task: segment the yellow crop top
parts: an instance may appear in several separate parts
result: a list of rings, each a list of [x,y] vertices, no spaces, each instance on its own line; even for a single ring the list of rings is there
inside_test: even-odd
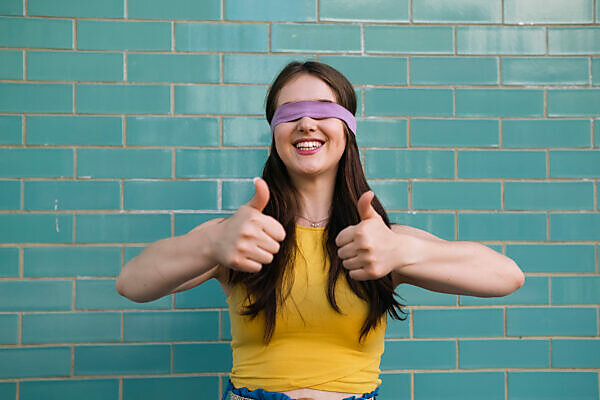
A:
[[[353,293],[343,275],[339,277],[336,286],[336,300],[344,315],[337,313],[330,305],[326,295],[329,260],[322,246],[325,228],[296,227],[298,248],[294,273],[295,278],[290,295],[277,315],[275,329],[270,343],[265,345],[263,341],[265,315],[261,313],[252,321],[249,316],[241,316],[238,312],[246,296],[241,284],[235,285],[227,299],[231,324],[233,359],[233,367],[230,379],[236,388],[246,387],[250,390],[261,389],[279,392],[303,388],[350,393],[363,393],[370,392],[380,385],[380,361],[384,348],[386,321],[385,315],[375,329],[370,331],[362,343],[358,342],[361,328],[368,313],[368,304]]]

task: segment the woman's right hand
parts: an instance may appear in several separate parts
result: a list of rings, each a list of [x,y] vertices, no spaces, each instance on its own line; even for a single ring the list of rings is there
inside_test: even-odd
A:
[[[276,219],[261,213],[269,201],[269,189],[267,183],[261,178],[254,178],[255,194],[249,202],[239,208],[234,215],[224,220],[216,226],[217,232],[212,238],[213,255],[217,263],[238,271],[247,272],[259,272],[262,268],[262,264],[270,264],[280,248],[280,242],[284,240],[286,233],[282,225]]]

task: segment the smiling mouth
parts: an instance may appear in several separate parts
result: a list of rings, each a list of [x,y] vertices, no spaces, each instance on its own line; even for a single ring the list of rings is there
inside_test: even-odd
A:
[[[306,142],[301,142],[295,145],[296,148],[300,150],[313,150],[319,148],[323,145],[323,143],[316,141],[304,141]]]

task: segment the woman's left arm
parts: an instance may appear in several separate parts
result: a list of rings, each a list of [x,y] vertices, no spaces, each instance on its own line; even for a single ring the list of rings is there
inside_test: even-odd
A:
[[[465,241],[447,241],[420,229],[403,225],[392,225],[392,231],[397,237],[397,248],[401,247],[405,253],[396,259],[400,261],[395,267],[392,272],[397,283],[407,283],[434,291],[453,294],[483,297],[498,297],[505,296],[519,289],[524,284],[524,274],[513,260],[499,253],[480,243]]]

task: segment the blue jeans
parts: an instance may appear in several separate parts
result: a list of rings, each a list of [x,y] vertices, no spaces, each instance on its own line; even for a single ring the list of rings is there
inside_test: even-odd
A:
[[[278,392],[268,392],[263,389],[257,389],[250,391],[247,387],[235,388],[230,379],[221,399],[226,400],[229,391],[241,396],[257,400],[294,400],[284,393]],[[375,399],[378,394],[379,388],[378,386],[375,390],[369,393],[365,393],[360,397],[353,396],[342,399],[344,400],[358,400]]]

